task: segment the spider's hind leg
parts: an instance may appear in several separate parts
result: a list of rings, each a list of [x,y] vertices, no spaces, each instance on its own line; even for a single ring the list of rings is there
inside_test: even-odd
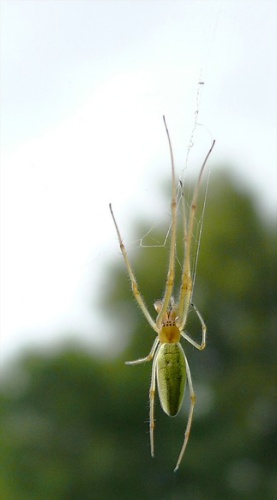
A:
[[[188,383],[190,394],[190,406],[188,419],[185,432],[183,444],[175,467],[174,472],[178,470],[187,446],[190,434],[193,417],[194,409],[196,403],[196,399],[193,387],[190,369],[189,366],[186,356],[185,357],[186,371]]]
[[[157,356],[159,351],[159,347],[155,354],[152,366],[152,370],[150,387],[149,392],[149,403],[150,407],[149,414],[149,422],[150,440],[150,444],[151,456],[154,457],[154,430],[155,426],[154,409],[155,400],[156,382],[156,376]]]

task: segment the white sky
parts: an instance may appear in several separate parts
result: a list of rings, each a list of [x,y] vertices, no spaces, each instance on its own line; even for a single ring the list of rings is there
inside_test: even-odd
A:
[[[1,205],[1,356],[5,362],[25,348],[56,345],[76,331],[76,339],[86,342],[96,349],[107,345],[118,326],[118,318],[100,315],[96,297],[104,292],[103,285],[107,261],[121,258],[107,204],[112,201],[125,241],[132,245],[131,223],[141,214],[153,215],[161,184],[169,173],[169,155],[162,119],[164,113],[170,130],[179,174],[183,169],[196,106],[197,81],[202,79],[199,121],[206,125],[196,137],[195,156],[201,158],[210,144],[211,136],[218,141],[210,164],[229,163],[238,180],[254,192],[261,211],[268,217],[276,215],[276,84],[277,47],[276,30],[276,2],[264,0],[236,1],[81,1],[27,1],[1,1]]]

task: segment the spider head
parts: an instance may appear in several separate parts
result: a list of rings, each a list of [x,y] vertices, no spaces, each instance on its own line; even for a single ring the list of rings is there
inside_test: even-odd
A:
[[[180,338],[180,332],[178,327],[176,324],[177,314],[178,312],[173,297],[172,297],[169,304],[168,308],[164,315],[162,319],[161,329],[159,335],[159,339],[161,343],[174,343],[179,342]],[[163,305],[163,301],[159,300],[154,303],[154,307],[159,315]]]

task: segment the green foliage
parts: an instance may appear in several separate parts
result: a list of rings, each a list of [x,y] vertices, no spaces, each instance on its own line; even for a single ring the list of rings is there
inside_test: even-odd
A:
[[[5,500],[66,499],[160,499],[212,500],[216,498],[252,500],[277,498],[277,471],[276,318],[277,291],[276,286],[276,234],[259,219],[249,194],[237,191],[228,177],[221,176],[211,185],[205,217],[194,299],[208,325],[208,344],[205,351],[199,352],[183,342],[190,365],[197,398],[197,403],[190,441],[179,471],[174,475],[173,470],[181,446],[187,417],[188,401],[186,396],[184,412],[172,419],[163,414],[157,399],[156,408],[155,459],[151,459],[148,438],[148,390],[152,365],[125,367],[122,360],[131,360],[148,354],[155,336],[145,321],[132,298],[122,258],[109,271],[109,294],[103,306],[106,315],[109,310],[110,319],[121,317],[124,326],[128,325],[130,342],[122,358],[107,362],[94,359],[79,349],[68,349],[54,356],[30,355],[20,361],[3,385],[1,399],[2,464],[0,489]],[[139,250],[131,259],[144,297],[151,311],[153,302],[162,297],[167,265],[167,249],[148,248]],[[200,325],[191,312],[187,329],[193,337],[200,338]],[[143,229],[133,232],[142,235]]]

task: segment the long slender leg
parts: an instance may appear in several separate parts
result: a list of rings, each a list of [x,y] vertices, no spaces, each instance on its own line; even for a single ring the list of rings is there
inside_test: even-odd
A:
[[[190,406],[188,419],[186,428],[184,438],[183,444],[177,461],[174,471],[175,472],[177,471],[179,467],[183,457],[189,439],[192,422],[195,404],[196,403],[196,399],[195,394],[193,388],[191,374],[188,362],[186,357],[185,355],[185,359],[187,375],[188,382],[190,394]]]
[[[156,322],[158,329],[160,329],[165,314],[168,308],[169,302],[170,302],[173,290],[175,274],[176,241],[177,221],[177,201],[176,186],[175,171],[173,151],[170,137],[166,122],[165,117],[163,117],[165,127],[169,145],[170,155],[171,161],[172,183],[171,206],[171,232],[170,247],[169,260],[168,271],[164,295],[162,302],[162,306],[158,314]]]
[[[156,349],[159,342],[159,338],[157,337],[154,342],[150,352],[146,357],[137,359],[138,360],[130,361],[126,361],[125,364],[128,365],[135,365],[150,361],[152,360]]]
[[[180,323],[178,326],[182,331],[185,325],[191,300],[193,285],[191,274],[191,247],[195,222],[195,217],[197,208],[197,204],[200,187],[204,169],[215,143],[214,140],[205,158],[201,168],[191,202],[188,221],[186,219],[186,215],[184,212],[184,254],[183,271],[180,290],[179,301],[179,311]]]
[[[156,382],[156,361],[159,348],[157,349],[159,342],[158,336],[155,340],[149,355],[144,358],[139,359],[134,361],[127,362],[124,364],[132,365],[139,364],[145,362],[150,361],[154,358],[152,366],[151,379],[150,387],[149,392],[149,404],[150,402],[149,418],[150,443],[151,456],[154,457],[154,429],[155,425],[154,412],[155,392]]]
[[[112,208],[111,204],[109,204],[110,211],[111,213],[116,230],[120,247],[130,279],[133,294],[141,309],[145,317],[152,328],[158,333],[159,331],[154,320],[152,318],[149,312],[139,291],[138,285],[127,254],[119,229]]]
[[[155,425],[154,410],[155,398],[156,376],[156,369],[157,361],[156,363],[158,352],[159,352],[159,348],[158,348],[155,354],[155,355],[152,366],[151,383],[150,382],[149,397],[150,409],[149,422],[150,438],[150,442],[151,456],[154,457],[154,431]]]
[[[182,337],[184,338],[191,344],[199,350],[203,350],[206,346],[206,334],[207,328],[202,316],[199,311],[193,303],[191,304],[195,311],[200,321],[202,329],[202,336],[201,343],[199,343],[194,340],[188,335],[184,332],[181,332]]]

